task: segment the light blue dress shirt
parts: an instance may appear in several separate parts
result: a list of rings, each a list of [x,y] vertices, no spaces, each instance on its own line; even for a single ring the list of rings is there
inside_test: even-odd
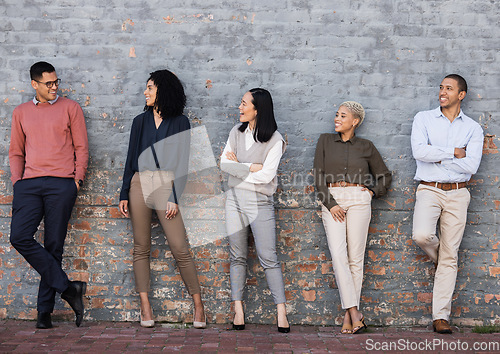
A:
[[[417,168],[414,179],[420,181],[448,183],[446,182],[464,182],[470,180],[471,176],[476,173],[481,160],[484,136],[481,126],[461,111],[457,117],[452,122],[442,114],[440,107],[433,110],[418,112],[414,118],[411,136],[411,143],[413,155],[416,160]],[[466,148],[466,157],[459,159],[454,157],[454,148]]]

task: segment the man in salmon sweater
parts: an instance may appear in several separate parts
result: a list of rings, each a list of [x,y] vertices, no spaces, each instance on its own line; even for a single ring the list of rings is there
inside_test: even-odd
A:
[[[56,291],[69,304],[76,314],[76,325],[80,326],[84,313],[83,297],[86,290],[86,282],[70,281],[61,266],[64,243],[66,237],[68,224],[78,191],[83,183],[88,164],[88,144],[86,127],[83,112],[78,103],[57,94],[60,81],[53,66],[45,62],[37,62],[30,68],[31,84],[36,93],[33,99],[15,108],[12,116],[11,139],[9,153],[11,176],[14,191],[10,240],[12,245],[41,276],[37,305],[38,314],[36,327],[44,329],[52,328],[51,314],[54,308]],[[44,221],[44,246],[37,242],[34,236],[43,217]]]

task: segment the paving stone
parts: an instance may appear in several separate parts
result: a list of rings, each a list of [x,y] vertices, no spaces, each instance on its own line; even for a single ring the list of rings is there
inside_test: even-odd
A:
[[[356,353],[397,352],[381,347],[383,343],[396,343],[399,339],[415,344],[440,340],[452,345],[459,343],[466,344],[471,348],[476,343],[490,343],[498,346],[494,348],[500,353],[500,345],[498,333],[490,334],[474,334],[469,327],[450,335],[440,335],[421,327],[398,328],[380,327],[370,328],[370,332],[359,335],[343,335],[335,331],[326,334],[323,327],[313,326],[294,326],[294,331],[286,335],[268,331],[271,327],[263,325],[255,325],[244,331],[227,331],[223,325],[214,325],[207,329],[190,331],[171,329],[167,332],[161,327],[145,329],[134,326],[127,328],[114,322],[91,323],[87,329],[78,328],[71,324],[64,324],[51,330],[43,330],[33,329],[34,321],[8,320],[0,323],[0,353],[23,352],[80,353],[118,353],[139,351],[148,353],[161,352],[172,353],[176,352],[231,353],[237,352],[278,353],[330,353],[343,352]],[[419,333],[419,337],[408,337],[408,333]],[[106,333],[106,337],[97,336],[98,331],[102,334]],[[462,351],[458,347],[453,353]],[[172,336],[172,340],[166,339],[166,336]],[[129,333],[125,340],[124,332]]]

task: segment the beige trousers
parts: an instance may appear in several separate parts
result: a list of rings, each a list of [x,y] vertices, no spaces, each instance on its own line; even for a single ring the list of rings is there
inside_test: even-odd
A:
[[[451,311],[451,305],[458,269],[458,252],[463,236],[467,215],[467,210],[470,200],[470,194],[467,188],[446,191],[430,186],[420,184],[417,189],[413,221],[413,234],[412,238],[437,265],[434,282],[432,309],[433,320],[443,319],[448,321]],[[439,221],[439,238],[436,234]]]
[[[346,212],[346,216],[344,222],[339,222],[334,220],[329,210],[322,204],[322,218],[326,233],[328,244],[332,259],[336,282],[340,293],[342,308],[347,309],[355,306],[359,308],[361,289],[363,278],[363,272],[364,258],[369,225],[371,217],[371,202],[372,198],[369,190],[361,191],[362,187],[330,187],[329,191],[338,203]]]
[[[182,278],[190,295],[201,293],[195,265],[189,249],[183,222],[180,212],[172,219],[165,219],[165,211],[167,203],[172,192],[172,185],[173,173],[163,171],[147,171],[134,174],[131,183],[129,194],[129,210],[132,223],[134,240],[133,259],[134,272],[137,292],[146,292],[150,290],[150,260],[151,238],[151,225],[152,211],[156,210],[159,221],[164,231],[170,249],[176,261]]]

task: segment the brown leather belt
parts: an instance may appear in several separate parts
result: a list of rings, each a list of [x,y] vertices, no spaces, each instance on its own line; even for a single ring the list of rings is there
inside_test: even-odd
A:
[[[339,182],[329,183],[327,184],[329,188],[330,187],[348,187],[352,186],[361,187],[365,187],[364,185],[358,184],[350,183],[343,181],[337,181]]]
[[[426,185],[435,187],[446,191],[451,190],[464,188],[467,186],[467,182],[446,183],[445,183],[421,181],[420,183]]]

